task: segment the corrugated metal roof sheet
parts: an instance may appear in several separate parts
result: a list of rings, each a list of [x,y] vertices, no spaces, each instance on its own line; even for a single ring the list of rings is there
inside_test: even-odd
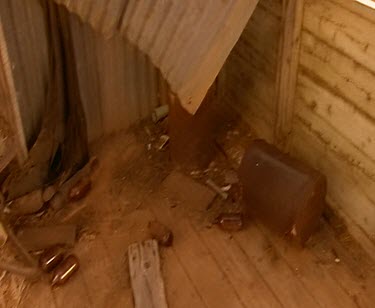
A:
[[[160,104],[166,103],[164,91],[161,84],[165,82],[160,73],[149,60],[147,56],[121,37],[116,36],[106,40],[87,23],[83,23],[74,15],[70,16],[70,26],[74,50],[74,55],[77,62],[77,71],[81,97],[85,114],[89,141],[93,141],[105,134],[109,134],[126,128],[137,121],[145,118],[150,115],[153,109]]]
[[[152,0],[54,0],[60,4],[66,6],[69,11],[75,13],[84,21],[90,23],[92,27],[110,37],[114,35],[123,35],[132,43],[149,56],[151,60],[160,70],[169,83],[172,91],[176,93],[185,109],[194,114],[213,82],[257,5],[258,0]]]

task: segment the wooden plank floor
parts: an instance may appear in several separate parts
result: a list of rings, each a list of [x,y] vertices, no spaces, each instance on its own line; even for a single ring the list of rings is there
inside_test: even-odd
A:
[[[128,244],[148,238],[147,223],[155,218],[173,230],[175,241],[171,248],[161,248],[161,261],[168,302],[170,308],[205,307],[219,308],[256,307],[375,307],[375,295],[374,260],[360,249],[350,250],[336,238],[333,229],[324,222],[305,250],[295,247],[283,239],[273,234],[256,222],[247,220],[244,230],[231,234],[224,232],[215,226],[207,226],[206,220],[208,204],[212,199],[206,187],[192,185],[190,177],[178,176],[178,185],[190,187],[180,201],[174,196],[169,196],[165,185],[173,185],[170,180],[176,173],[165,163],[142,154],[144,147],[132,136],[123,136],[127,141],[111,143],[99,155],[101,166],[93,184],[93,189],[85,201],[88,205],[71,221],[79,224],[81,232],[73,251],[81,261],[81,268],[78,274],[63,287],[52,290],[45,281],[32,284],[27,289],[20,307],[133,307],[127,257]]]

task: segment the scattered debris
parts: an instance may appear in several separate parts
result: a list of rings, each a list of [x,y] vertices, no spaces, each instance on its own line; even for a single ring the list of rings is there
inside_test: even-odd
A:
[[[44,205],[43,196],[42,198],[43,193],[41,189],[38,189],[16,199],[12,201],[10,201],[7,205],[7,207],[12,215],[14,216],[18,216],[32,214],[39,211],[43,206]]]
[[[169,143],[170,137],[167,135],[161,135],[158,141],[155,146],[155,148],[159,151],[163,150],[168,143]]]
[[[158,244],[156,240],[147,240],[142,243],[136,243],[129,246],[128,251],[129,266],[131,282],[134,298],[135,308],[155,307],[160,308],[168,308],[165,292],[164,282],[161,274],[160,263],[160,258],[158,248]]]
[[[297,237],[297,234],[296,225],[294,224],[290,233],[293,237]]]
[[[193,177],[197,177],[201,176],[202,172],[199,170],[194,170],[190,172],[190,175]]]
[[[76,238],[76,225],[52,225],[54,226],[38,227],[31,227],[22,229],[17,235],[20,242],[30,251],[34,251],[43,250],[52,246],[56,245],[60,245],[73,246],[75,242]]]
[[[239,181],[239,179],[236,171],[232,170],[226,170],[224,174],[225,180],[225,184],[230,185],[237,184]]]
[[[8,238],[8,235],[3,225],[0,220],[0,248],[5,244]]]
[[[150,221],[148,224],[148,230],[151,238],[157,240],[160,245],[165,246],[172,246],[174,237],[172,231],[158,221]]]
[[[73,255],[69,255],[62,263],[60,263],[53,273],[53,277],[51,283],[53,287],[61,286],[62,285],[66,283],[78,270],[80,266],[79,261],[77,257]]]
[[[42,253],[39,259],[39,265],[41,269],[45,272],[49,273],[50,272],[54,269],[63,261],[64,257],[64,251],[61,246],[53,246]]]
[[[163,190],[165,194],[169,201],[171,207],[177,205],[183,207],[187,206],[194,209],[194,210],[205,211],[208,205],[215,199],[216,195],[213,191],[206,186],[194,180],[190,177],[183,174],[177,171],[173,171],[163,182]]]
[[[227,192],[231,189],[232,185],[230,184],[222,187],[221,186],[221,190],[224,192]]]
[[[84,179],[90,179],[90,177],[95,170],[97,170],[99,163],[98,158],[94,157],[90,159],[90,160],[84,167],[77,172],[70,178],[62,183],[59,188],[58,191],[63,194],[64,198],[65,196],[67,197],[72,189],[74,187],[81,181]]]
[[[325,176],[314,169],[300,162],[281,152],[274,146],[269,144],[262,140],[254,140],[246,152],[241,164],[239,171],[239,175],[243,188],[243,198],[250,212],[270,228],[281,234],[287,234],[293,231],[294,237],[292,237],[302,244],[309,238],[314,231],[325,208],[326,182]]]
[[[93,232],[94,231],[90,231],[87,229],[81,229],[78,238],[79,236],[79,241],[88,242],[95,240],[97,236],[97,233]]]
[[[154,110],[152,113],[152,119],[154,123],[156,123],[168,116],[169,110],[169,106],[167,105],[163,105],[154,109]]]
[[[207,185],[214,191],[219,195],[220,195],[222,199],[226,200],[228,197],[228,193],[227,193],[224,191],[215,183],[210,179],[209,178],[206,182]]]
[[[93,157],[86,165],[70,178],[68,179],[65,177],[70,173],[63,174],[57,183],[46,188],[43,192],[43,199],[49,207],[53,210],[57,211],[63,208],[66,203],[70,201],[74,202],[79,200],[85,197],[89,192],[91,188],[91,181],[90,177],[94,171],[98,168],[99,163],[97,158]]]
[[[81,179],[70,189],[68,196],[69,201],[75,202],[80,200],[84,198],[89,192],[91,188],[91,182],[90,178],[86,177],[85,177]]]
[[[216,221],[220,228],[226,231],[238,231],[242,229],[243,227],[243,217],[241,213],[223,213],[218,216],[218,217]]]

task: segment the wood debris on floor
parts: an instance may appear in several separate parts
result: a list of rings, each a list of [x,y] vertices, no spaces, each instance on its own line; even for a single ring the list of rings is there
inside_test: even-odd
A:
[[[0,289],[4,296],[1,300],[4,307],[134,307],[134,286],[129,265],[128,247],[133,247],[134,243],[143,243],[151,238],[158,240],[155,231],[150,232],[150,226],[156,222],[164,232],[173,236],[171,245],[159,246],[161,275],[158,281],[163,280],[165,297],[169,308],[208,307],[373,307],[375,302],[375,264],[373,255],[368,255],[357,243],[347,241],[349,235],[337,234],[335,227],[327,223],[327,219],[321,221],[318,232],[307,242],[303,250],[265,228],[258,222],[242,214],[241,197],[241,188],[233,172],[235,165],[231,157],[237,157],[239,150],[233,150],[230,144],[239,149],[239,145],[231,139],[222,145],[229,158],[223,154],[218,156],[208,169],[185,172],[182,168],[178,170],[169,161],[168,144],[163,152],[147,145],[158,140],[164,131],[156,133],[151,130],[137,129],[127,133],[121,133],[102,140],[91,148],[100,163],[95,173],[91,177],[91,190],[83,199],[65,204],[62,208],[44,211],[42,215],[32,215],[16,221],[16,227],[44,228],[53,225],[76,225],[76,237],[74,245],[66,250],[66,255],[74,254],[79,260],[80,268],[65,285],[53,289],[48,281],[42,280],[34,282],[26,281],[21,277],[9,274],[0,274],[2,281]],[[224,200],[205,183],[210,178],[219,188],[228,193],[228,198]],[[221,228],[219,222],[227,214],[235,228]],[[240,134],[229,134],[230,138],[241,138]],[[9,243],[2,249],[8,249]]]
[[[130,276],[134,299],[135,308],[146,308],[150,307],[161,308],[166,308],[168,307],[165,293],[164,282],[161,274],[158,244],[156,240],[147,240],[143,242],[131,244],[128,249],[129,263]]]

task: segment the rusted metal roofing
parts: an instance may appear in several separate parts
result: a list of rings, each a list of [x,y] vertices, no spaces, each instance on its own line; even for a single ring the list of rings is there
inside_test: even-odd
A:
[[[167,88],[163,77],[145,55],[127,41],[117,36],[105,40],[101,34],[93,30],[89,24],[81,22],[73,13],[70,18],[70,24],[75,58],[77,62],[77,72],[81,98],[86,119],[88,139],[93,141],[106,134],[112,133],[127,128],[134,123],[149,116],[154,108],[160,104],[165,104]]]
[[[105,1],[99,0],[54,0],[63,5],[71,12],[75,13],[84,21],[89,23],[96,30],[100,31],[106,36],[122,35],[144,52],[159,69],[167,80],[172,90],[176,93],[185,109],[194,114],[213,82],[257,5],[258,0],[112,0]]]

